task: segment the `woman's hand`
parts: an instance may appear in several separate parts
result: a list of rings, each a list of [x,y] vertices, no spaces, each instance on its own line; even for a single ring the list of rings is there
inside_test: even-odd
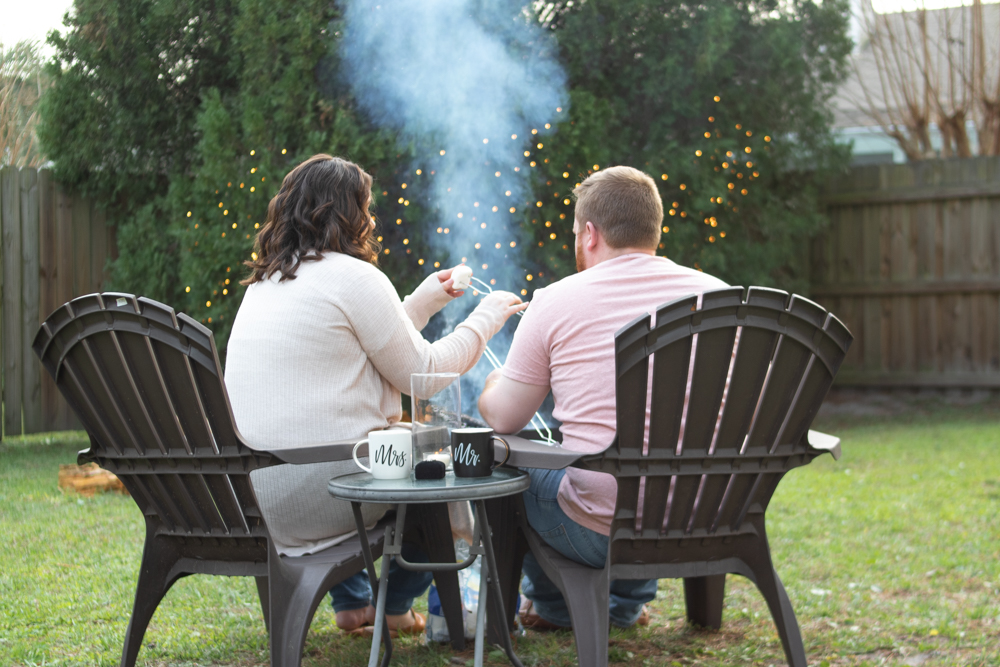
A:
[[[454,282],[452,278],[452,274],[457,267],[462,265],[458,265],[458,266],[436,272],[435,275],[447,294],[452,298],[456,298],[464,295],[464,290],[457,290],[453,288]]]
[[[452,273],[456,267],[430,273],[413,292],[402,301],[404,309],[418,331],[422,330],[431,316],[438,312],[455,298],[463,295],[464,291],[453,289]]]

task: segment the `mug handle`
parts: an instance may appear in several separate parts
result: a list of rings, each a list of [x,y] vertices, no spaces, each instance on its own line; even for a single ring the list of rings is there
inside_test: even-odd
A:
[[[369,443],[367,438],[356,443],[352,452],[352,457],[355,463],[363,470],[369,473],[372,473],[372,469],[370,467],[366,467],[358,460],[357,453],[359,447],[364,444]]]
[[[510,453],[510,449],[509,445],[506,441],[499,437],[494,435],[490,440],[497,440],[501,442],[504,446],[506,450],[506,454],[503,461],[499,462],[500,463],[494,462],[491,470],[503,465],[509,460]]]

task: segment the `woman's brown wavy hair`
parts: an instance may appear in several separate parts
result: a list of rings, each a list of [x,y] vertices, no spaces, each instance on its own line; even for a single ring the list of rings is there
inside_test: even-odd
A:
[[[248,285],[270,278],[274,273],[280,273],[279,282],[293,278],[301,262],[321,260],[320,253],[331,251],[340,252],[376,265],[380,247],[374,236],[374,228],[370,214],[372,177],[353,162],[320,153],[308,159],[291,171],[284,179],[279,191],[270,202],[266,219],[255,240],[255,260],[243,262],[251,269],[251,275],[241,283]]]

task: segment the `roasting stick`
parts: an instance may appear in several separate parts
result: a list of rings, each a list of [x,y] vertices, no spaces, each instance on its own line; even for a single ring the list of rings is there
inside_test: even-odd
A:
[[[553,438],[551,430],[540,414],[536,412],[530,422],[531,426],[545,443],[549,445],[554,446],[558,444]],[[495,369],[500,369],[503,364],[487,344],[484,350],[484,355]],[[474,281],[483,287],[487,293],[492,293],[492,287],[483,281],[475,277],[471,277],[470,281]],[[524,311],[520,311],[516,314],[521,316]]]

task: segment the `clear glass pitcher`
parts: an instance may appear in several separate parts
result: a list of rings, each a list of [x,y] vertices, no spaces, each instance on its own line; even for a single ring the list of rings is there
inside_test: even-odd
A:
[[[461,393],[458,373],[411,374],[411,396],[413,439],[413,460],[415,464],[427,460],[437,460],[445,463],[447,469],[451,469],[450,436],[452,429],[461,427]]]

